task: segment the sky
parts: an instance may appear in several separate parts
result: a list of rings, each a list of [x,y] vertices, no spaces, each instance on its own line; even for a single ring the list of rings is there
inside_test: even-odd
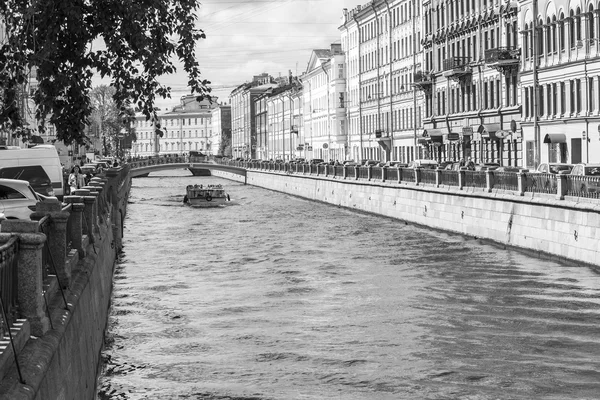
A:
[[[219,97],[219,102],[228,102],[229,93],[237,86],[251,80],[252,76],[265,72],[275,77],[288,74],[291,69],[293,75],[301,75],[306,69],[312,50],[317,49],[329,48],[331,43],[340,43],[340,27],[343,8],[351,9],[360,4],[366,3],[366,0],[201,0],[197,26],[205,32],[207,38],[200,41],[197,46],[197,53],[203,80],[207,79],[212,82],[213,94]],[[173,87],[172,99],[158,101],[156,106],[161,107],[178,104],[180,96],[189,93],[186,88],[187,77],[180,67],[177,74],[163,77],[159,82]]]

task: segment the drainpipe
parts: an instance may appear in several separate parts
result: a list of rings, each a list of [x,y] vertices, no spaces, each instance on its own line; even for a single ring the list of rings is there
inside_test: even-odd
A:
[[[345,75],[346,73],[346,91],[347,95],[344,104],[341,105],[345,107],[346,113],[346,121],[345,125],[346,129],[346,138],[347,148],[345,151],[344,158],[348,159],[352,158],[350,157],[352,146],[350,124],[351,119],[349,107],[345,104],[351,105],[352,103],[350,98],[349,79],[349,68],[346,68]],[[349,65],[350,42],[349,35],[349,30],[347,26],[347,16],[345,16],[345,20],[343,25],[346,31],[347,36],[348,40],[348,47],[346,55],[345,54],[346,59],[345,66]],[[360,58],[359,61],[360,64]]]
[[[533,57],[532,69],[533,85],[533,108],[534,116],[533,114],[534,142],[535,149],[534,160],[534,167],[536,170],[540,163],[540,155],[541,151],[538,121],[538,65],[537,26],[537,17],[538,7],[537,1],[533,0],[533,21],[532,25]]]
[[[389,62],[389,75],[390,79],[388,81],[388,91],[390,103],[390,111],[388,124],[390,131],[390,150],[389,159],[385,161],[391,161],[392,156],[393,142],[393,131],[394,133],[393,124],[394,119],[393,116],[393,109],[392,86],[392,73],[393,69],[392,52],[392,31],[393,27],[392,22],[392,15],[388,0],[384,0],[386,4],[388,12],[388,20],[389,40],[388,44],[389,52],[388,50]],[[414,28],[413,30],[413,35],[415,35]],[[415,50],[413,47],[413,52]],[[414,21],[414,15],[413,18]]]
[[[330,76],[329,74],[322,63],[321,62],[321,67],[323,71],[327,77],[327,86],[326,90],[327,96],[326,95],[327,103],[327,124],[328,142],[327,153],[328,161],[330,160],[331,150],[331,142],[330,138],[331,132],[331,128],[330,101],[329,102],[330,95]],[[330,64],[331,66],[331,62],[330,60]]]
[[[357,18],[356,13],[352,16],[357,25],[358,41],[358,69],[359,83],[358,87],[359,89],[358,94],[359,116],[359,156],[357,161],[359,161],[363,154],[363,131],[362,108],[361,94],[362,86],[362,69],[361,54],[362,42],[363,40],[359,22]]]
[[[372,2],[371,5],[375,15],[376,27],[376,46],[377,50],[376,54],[377,60],[377,130],[381,130],[380,111],[381,101],[381,97],[382,93],[380,91],[380,66],[381,62],[380,51],[381,51],[380,46],[380,28],[379,15],[375,6],[375,2]]]

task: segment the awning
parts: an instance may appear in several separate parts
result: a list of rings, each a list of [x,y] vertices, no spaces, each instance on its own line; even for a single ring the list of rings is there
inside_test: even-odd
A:
[[[425,137],[430,138],[431,141],[437,143],[442,143],[443,141],[444,135],[448,135],[448,130],[446,129],[425,129],[423,132],[422,136]]]
[[[558,134],[546,134],[544,138],[543,143],[547,144],[554,143],[566,143],[566,135],[564,134],[560,134],[556,133]]]
[[[425,145],[425,146],[431,143],[431,139],[428,137],[426,138],[418,138],[417,143],[421,145]]]
[[[376,139],[379,145],[385,148],[386,149],[391,149],[391,137],[387,136],[388,137],[381,137]]]
[[[497,139],[501,139],[494,134],[501,129],[501,127],[499,123],[488,123],[490,124],[485,124],[479,125],[477,132],[480,133],[482,138]]]

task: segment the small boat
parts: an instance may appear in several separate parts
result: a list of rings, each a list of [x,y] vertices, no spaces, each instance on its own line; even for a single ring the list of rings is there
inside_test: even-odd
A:
[[[183,202],[193,207],[215,207],[230,201],[230,196],[225,191],[221,185],[209,185],[205,186],[196,184],[194,185],[188,185],[186,188],[186,194],[184,197]]]

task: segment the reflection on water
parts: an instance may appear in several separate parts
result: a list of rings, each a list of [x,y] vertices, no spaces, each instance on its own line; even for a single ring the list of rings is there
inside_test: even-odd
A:
[[[99,399],[256,399],[596,399],[600,397],[600,347],[597,342],[600,323],[599,276],[591,270],[533,258],[462,237],[416,228],[402,222],[342,209],[212,177],[190,177],[183,170],[133,181],[124,240],[124,253],[117,268],[105,358],[107,362],[100,383]],[[185,185],[192,183],[223,183],[233,199],[227,206],[214,209],[193,209],[182,204]]]

